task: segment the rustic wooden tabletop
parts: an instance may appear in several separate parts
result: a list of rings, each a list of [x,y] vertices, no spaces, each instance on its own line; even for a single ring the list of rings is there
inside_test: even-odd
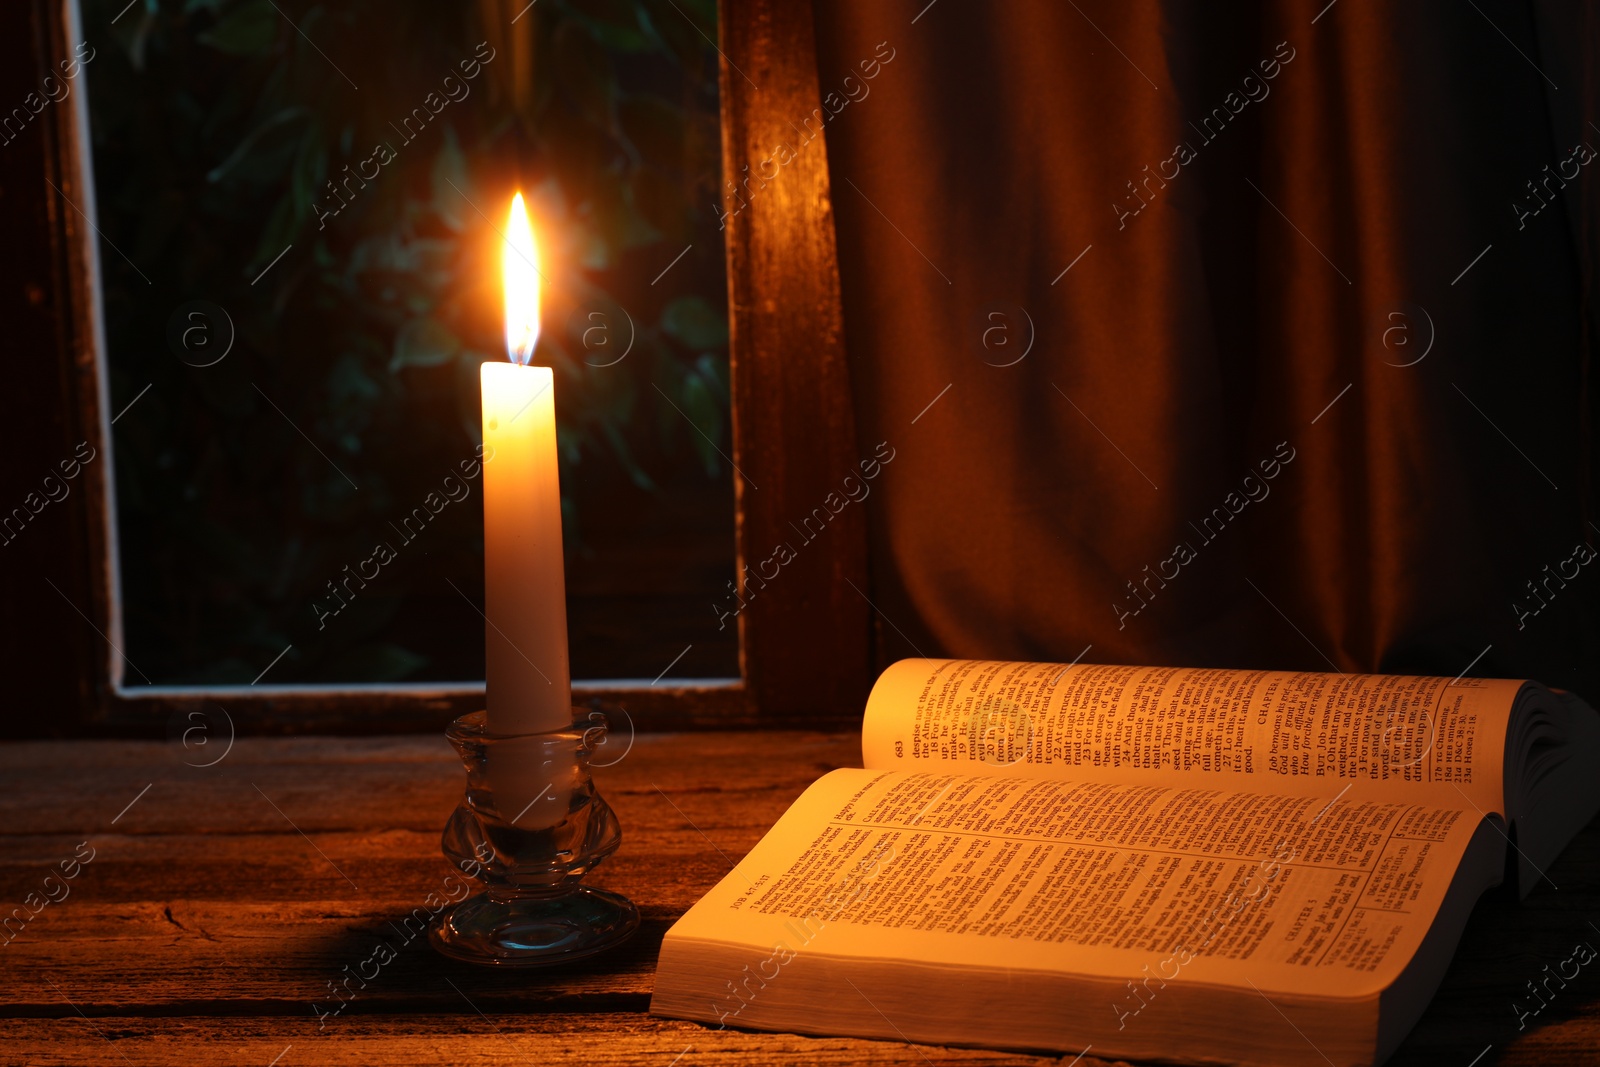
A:
[[[214,766],[197,767],[221,752],[150,742],[27,742],[0,746],[0,916],[17,914],[0,933],[0,1064],[362,1064],[588,1064],[945,1063],[1070,1064],[1073,1058],[724,1030],[650,1017],[647,1010],[658,946],[667,927],[749,849],[804,787],[829,768],[860,764],[857,738],[792,732],[641,735],[622,761],[595,774],[625,828],[623,848],[592,879],[636,900],[645,919],[635,940],[607,957],[557,973],[498,973],[446,960],[391,926],[441,888],[451,871],[439,852],[439,832],[462,791],[465,776],[441,737],[241,739]],[[1581,941],[1600,948],[1600,831],[1591,827],[1549,873],[1551,880],[1521,904],[1497,895],[1480,902],[1445,983],[1427,1015],[1392,1062],[1484,1067],[1495,1064],[1600,1064],[1600,964],[1553,984],[1537,1013],[1526,983],[1555,971]],[[380,940],[400,950],[338,1015],[330,1015],[329,982],[367,963]]]

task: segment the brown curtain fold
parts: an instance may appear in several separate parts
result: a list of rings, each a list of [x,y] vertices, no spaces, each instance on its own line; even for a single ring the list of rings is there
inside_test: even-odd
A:
[[[1530,676],[1600,699],[1600,562],[1593,554],[1591,350],[1599,131],[1595,123],[1593,3],[1379,3],[1361,0],[1212,4],[945,0],[820,1],[817,10],[819,58],[848,341],[862,448],[886,441],[896,453],[871,496],[873,602],[880,612],[881,660],[916,654],[1233,666]]]

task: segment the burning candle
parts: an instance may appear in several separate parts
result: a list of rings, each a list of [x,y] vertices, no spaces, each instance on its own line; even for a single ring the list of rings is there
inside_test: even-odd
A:
[[[572,722],[567,642],[560,500],[552,369],[529,365],[538,339],[540,271],[531,227],[520,192],[511,204],[503,256],[508,362],[485,362],[481,368],[482,428],[486,458],[483,477],[485,545],[487,717],[489,731],[505,735],[557,730]]]

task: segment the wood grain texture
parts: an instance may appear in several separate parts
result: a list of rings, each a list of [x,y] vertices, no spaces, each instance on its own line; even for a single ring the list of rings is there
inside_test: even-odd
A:
[[[706,734],[638,736],[617,765],[596,771],[600,788],[623,822],[624,845],[591,880],[633,898],[643,913],[643,929],[626,947],[587,966],[548,975],[503,975],[440,959],[415,934],[427,916],[428,896],[454,886],[438,837],[464,786],[464,772],[443,738],[240,739],[214,768],[186,766],[220,755],[226,737],[191,746],[108,742],[27,742],[0,748],[0,917],[42,886],[44,875],[85,840],[96,852],[59,903],[48,904],[1,952],[0,998],[9,1014],[49,1016],[63,1005],[52,980],[89,1015],[226,1014],[311,1016],[313,1002],[333,1008],[327,984],[366,959],[381,941],[398,950],[398,958],[352,1000],[351,1011],[451,1011],[459,994],[440,979],[447,976],[487,1010],[646,1010],[659,941],[672,921],[731,869],[809,783],[830,768],[860,761],[857,739],[822,734]],[[137,966],[107,945],[138,945]]]
[[[455,718],[484,707],[482,687],[455,689],[419,684],[359,688],[286,691],[263,686],[250,691],[242,687],[210,694],[191,687],[154,690],[141,687],[122,690],[102,701],[96,722],[108,734],[148,738],[170,721],[225,705],[241,729],[256,735],[322,733],[377,736],[401,731],[439,733]],[[730,728],[758,723],[743,683],[709,686],[661,684],[620,686],[581,680],[574,684],[573,700],[578,707],[601,707],[611,715],[621,708],[640,728],[653,731]]]
[[[843,480],[861,473],[844,339],[832,204],[816,62],[811,0],[747,1],[725,4],[721,26],[724,175],[732,345],[731,367],[741,595],[746,606],[739,613],[745,678],[764,721],[843,723],[857,713],[869,686],[871,655],[864,506],[847,502]]]
[[[639,736],[624,758],[596,778],[624,825],[624,846],[593,878],[634,898],[645,920],[631,943],[588,964],[545,974],[487,972],[441,958],[423,944],[406,917],[447,884],[437,836],[465,781],[442,738],[241,738],[214,767],[193,767],[223,750],[144,742],[29,742],[0,745],[0,918],[13,912],[82,841],[95,857],[7,944],[0,934],[0,1063],[265,1064],[292,1045],[280,1064],[569,1062],[598,1064],[719,1062],[1069,1064],[1073,1059],[715,1029],[645,1016],[661,937],[672,921],[733,867],[807,785],[829,768],[860,764],[856,735],[706,732]],[[1590,828],[1549,872],[1552,881],[1522,904],[1497,894],[1480,901],[1440,994],[1392,1063],[1466,1067],[1487,1048],[1478,1066],[1600,1063],[1600,965],[1582,970],[1519,1030],[1514,1003],[1533,1006],[1525,984],[1568,957],[1577,942],[1600,942],[1600,830]],[[381,940],[398,953],[336,1016],[328,985],[370,955]]]
[[[319,1031],[314,1020],[224,1020],[202,1017],[164,1019],[122,1018],[0,1021],[0,1062],[69,1067],[96,1061],[144,1067],[177,1063],[265,1065],[282,1053],[279,1067],[311,1063],[368,1067],[477,1064],[516,1067],[555,1062],[578,1062],[604,1067],[698,1067],[709,1062],[732,1067],[761,1067],[780,1062],[822,1065],[874,1064],[919,1067],[926,1064],[1029,1065],[1067,1064],[1070,1059],[864,1040],[718,1030],[621,1011],[607,1016],[560,1014],[529,1016],[478,1014],[458,995],[452,1012],[393,1019],[358,1017],[338,1021]]]

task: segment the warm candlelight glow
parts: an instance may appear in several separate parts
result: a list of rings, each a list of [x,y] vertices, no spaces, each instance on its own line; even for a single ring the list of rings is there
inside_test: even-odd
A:
[[[540,274],[534,237],[522,195],[518,191],[512,202],[507,223],[502,259],[505,299],[507,357],[517,364],[526,365],[530,363],[538,340],[540,316]]]
[[[508,735],[547,733],[571,724],[572,714],[567,639],[557,436],[552,368],[531,365],[539,332],[540,275],[532,231],[521,194],[511,204],[502,259],[508,360],[487,360],[480,367],[482,409],[487,721],[492,732]],[[497,780],[495,793],[520,800],[519,809],[544,796],[517,824],[523,828],[552,825],[564,810],[566,793],[538,767],[531,767],[521,780]]]

